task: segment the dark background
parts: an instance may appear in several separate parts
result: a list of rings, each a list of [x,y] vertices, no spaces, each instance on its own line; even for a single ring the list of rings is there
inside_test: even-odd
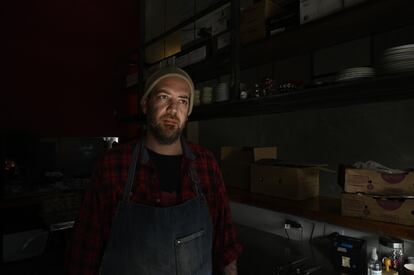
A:
[[[58,182],[71,185],[70,178],[88,178],[95,161],[106,148],[99,136],[123,136],[128,130],[113,113],[120,105],[120,91],[123,87],[131,50],[138,48],[138,11],[139,1],[130,0],[120,1],[85,1],[75,0],[51,1],[9,1],[2,4],[0,10],[0,31],[1,35],[0,52],[1,75],[0,124],[0,159],[10,158],[17,161],[19,172],[6,174],[2,169],[1,182],[0,232],[2,237],[10,233],[36,229],[48,230],[48,225],[39,216],[45,212],[40,199],[30,193],[39,188],[45,188]],[[0,262],[0,274],[61,274],[66,244],[71,234],[70,230],[50,232],[44,252],[41,256],[10,263]],[[78,200],[72,201],[73,193],[48,194],[49,203],[54,209],[48,213],[50,218],[59,219],[78,206]],[[44,171],[61,171],[65,178],[45,178]],[[9,187],[23,190],[23,194],[4,194]],[[72,181],[80,187],[85,181]],[[74,195],[81,196],[82,190],[78,190]],[[3,237],[0,244],[3,249]]]
[[[2,37],[1,50],[2,78],[2,91],[0,113],[0,126],[2,130],[21,130],[48,136],[117,136],[121,134],[122,129],[113,112],[119,100],[117,94],[122,84],[127,63],[126,58],[131,50],[138,47],[138,1],[127,0],[123,1],[57,1],[47,0],[45,1],[9,1],[3,4],[0,13],[0,21]]]

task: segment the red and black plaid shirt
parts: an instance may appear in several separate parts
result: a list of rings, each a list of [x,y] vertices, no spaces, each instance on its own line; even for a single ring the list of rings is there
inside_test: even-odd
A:
[[[160,184],[155,172],[153,164],[145,147],[141,152],[131,198],[133,202],[156,206],[167,206],[183,202],[195,196],[188,169],[192,165],[197,171],[203,193],[207,201],[213,225],[213,265],[216,271],[220,271],[225,266],[236,259],[241,251],[241,246],[237,241],[225,188],[223,182],[220,169],[212,153],[198,145],[190,144],[183,141],[182,182],[182,191],[177,195],[171,195],[160,191]],[[81,210],[77,221],[75,225],[73,239],[66,260],[66,269],[70,275],[98,274],[101,258],[103,254],[106,242],[110,233],[111,223],[118,203],[122,196],[127,179],[129,165],[131,161],[134,144],[123,144],[111,150],[98,162],[91,186],[86,192]]]

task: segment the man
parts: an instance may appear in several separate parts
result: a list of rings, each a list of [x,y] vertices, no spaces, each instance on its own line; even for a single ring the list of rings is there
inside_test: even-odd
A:
[[[205,275],[222,273],[228,275],[237,273],[236,261],[242,249],[236,239],[227,197],[223,183],[220,169],[211,152],[197,145],[187,143],[181,136],[193,106],[194,84],[186,72],[177,68],[164,68],[155,73],[147,80],[141,103],[142,110],[147,119],[147,128],[143,138],[136,143],[119,145],[107,153],[97,165],[92,185],[86,193],[81,211],[75,226],[73,239],[67,260],[67,269],[72,275],[89,274],[150,274],[162,275],[180,274]]]

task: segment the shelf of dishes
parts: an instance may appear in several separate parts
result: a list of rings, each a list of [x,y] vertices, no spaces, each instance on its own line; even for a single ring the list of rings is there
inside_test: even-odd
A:
[[[206,120],[218,118],[226,118],[288,112],[310,109],[317,109],[385,101],[396,101],[414,98],[414,83],[412,80],[414,76],[414,72],[407,72],[395,74],[385,75],[374,77],[362,77],[358,76],[344,80],[299,88],[295,88],[294,83],[286,83],[281,86],[290,86],[294,88],[279,87],[271,93],[270,90],[263,91],[259,89],[250,94],[250,90],[246,99],[236,98],[229,97],[236,92],[227,83],[221,83],[214,87],[207,86],[195,92],[195,107],[190,117],[190,120]],[[121,122],[133,123],[138,122],[143,120],[143,115],[140,113],[127,115],[120,118]],[[243,88],[242,91],[239,96],[243,94]]]
[[[199,99],[194,98],[197,105],[189,119],[194,120],[205,120],[217,118],[249,116],[256,115],[288,112],[301,110],[343,106],[373,102],[402,100],[412,98],[414,98],[414,83],[412,80],[414,76],[414,72],[403,73],[373,77],[362,77],[359,75],[355,77],[333,82],[299,88],[294,88],[291,90],[283,88],[274,89],[272,94],[267,90],[254,90],[253,94],[249,92],[250,97],[243,99],[235,99],[223,100],[227,95],[232,93],[231,89],[227,90],[227,85],[219,84],[216,89],[220,95],[216,101],[214,88],[208,87],[201,90]],[[293,83],[283,84],[284,85],[295,87]],[[207,96],[203,95],[203,91],[207,91]],[[244,94],[242,90],[239,95]]]

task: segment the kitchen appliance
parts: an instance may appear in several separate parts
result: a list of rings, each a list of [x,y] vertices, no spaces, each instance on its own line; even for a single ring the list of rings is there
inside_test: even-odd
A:
[[[238,260],[238,275],[262,274],[283,275],[321,275],[332,274],[332,269],[328,266],[317,256],[318,252],[311,253],[310,242],[293,241],[277,235],[254,228],[238,224],[236,224],[238,238],[243,248],[243,251]]]
[[[336,266],[338,268],[345,271],[355,273],[360,273],[365,270],[366,250],[366,242],[365,240],[342,235],[337,234],[339,233],[335,233],[331,236],[333,247],[334,263]]]

